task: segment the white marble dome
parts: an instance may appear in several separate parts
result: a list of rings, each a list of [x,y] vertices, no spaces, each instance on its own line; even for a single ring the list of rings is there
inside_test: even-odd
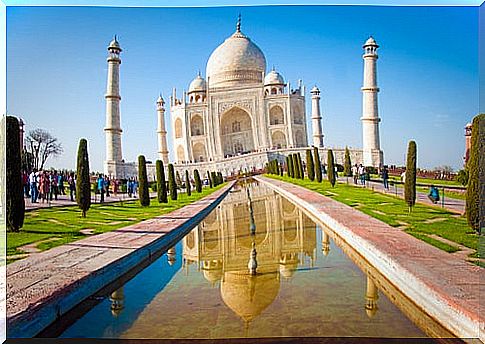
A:
[[[196,78],[190,83],[188,91],[189,93],[199,91],[206,91],[206,81],[203,79],[199,73]]]
[[[367,46],[378,46],[378,45],[375,40],[371,35],[367,40],[364,45],[364,47]]]
[[[264,55],[260,48],[247,37],[238,30],[234,34],[227,39],[213,51],[208,61],[206,69],[206,74],[210,86],[231,86],[243,83],[262,83],[262,78],[266,68],[266,60]]]
[[[121,48],[118,41],[117,42],[117,38],[116,35],[110,43],[108,47],[108,49],[116,49],[121,51]]]
[[[274,85],[284,85],[284,79],[282,75],[273,69],[273,70],[268,73],[265,77],[264,80],[264,84],[265,86]]]

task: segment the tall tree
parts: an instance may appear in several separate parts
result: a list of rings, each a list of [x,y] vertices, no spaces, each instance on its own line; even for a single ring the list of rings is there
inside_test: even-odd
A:
[[[408,206],[410,211],[415,204],[416,196],[416,171],[417,153],[417,149],[415,141],[411,140],[408,145],[407,158],[405,177],[404,194],[404,198]]]
[[[194,178],[196,190],[199,194],[200,193],[202,192],[202,184],[199,172],[196,168],[194,171]]]
[[[299,171],[299,177],[300,179],[304,179],[305,174],[304,173],[303,163],[302,162],[301,155],[298,151],[297,156]]]
[[[472,126],[472,131],[470,152],[469,159],[467,163],[468,177],[468,182],[466,194],[466,206],[465,210],[468,223],[470,227],[479,233],[481,233],[481,228],[484,226],[485,220],[484,221],[485,212],[484,208],[480,212],[480,207],[483,206],[485,195],[485,169],[484,165],[485,147],[485,114],[479,114],[473,119]]]
[[[306,162],[308,179],[311,181],[314,181],[315,179],[315,171],[314,167],[313,156],[311,150],[312,149],[307,149],[306,152]]]
[[[168,202],[167,195],[167,187],[165,177],[164,166],[162,161],[157,159],[156,164],[157,186],[157,198],[159,203],[166,203]]]
[[[217,175],[215,171],[212,171],[211,173],[211,177],[212,183],[214,187],[218,185]]]
[[[170,196],[172,200],[177,200],[177,185],[175,179],[175,175],[174,168],[173,164],[168,164],[169,184],[169,186]]]
[[[31,154],[33,167],[39,170],[43,170],[45,164],[48,158],[52,156],[56,156],[62,153],[63,149],[57,138],[53,137],[50,133],[45,130],[41,129],[37,129],[30,131],[26,139],[26,148],[27,152]]]
[[[350,153],[348,147],[345,148],[344,168],[344,176],[351,177],[352,175],[352,171]]]
[[[25,203],[23,195],[23,186],[21,170],[21,155],[19,122],[17,118],[12,116],[6,116],[6,147],[7,147],[5,156],[6,166],[6,204],[7,212],[6,216],[7,224],[7,228],[9,231],[18,232],[23,225],[25,212]]]
[[[150,205],[150,201],[148,183],[146,164],[146,160],[144,156],[140,155],[138,158],[138,169],[139,191],[139,198],[141,206],[145,207]]]
[[[293,165],[294,173],[294,178],[299,179],[300,177],[300,170],[298,162],[298,158],[296,154],[292,154]]]
[[[327,173],[327,177],[332,187],[334,187],[336,182],[335,173],[335,168],[334,157],[332,149],[329,149],[327,153],[327,169],[328,167]]]
[[[290,154],[291,155],[287,156],[287,167],[288,177],[294,178],[294,174],[293,163],[292,155]]]
[[[83,138],[79,141],[77,160],[76,179],[76,201],[78,205],[82,212],[82,216],[86,218],[86,214],[90,207],[91,203],[91,187],[90,183],[89,160],[87,146],[87,140]]]
[[[322,175],[322,170],[318,147],[314,147],[314,161],[315,175],[317,182],[321,183],[323,178]]]
[[[211,176],[211,174],[208,170],[207,172],[207,176],[209,184],[209,187],[212,188],[213,188],[214,184],[213,186],[213,182]]]
[[[188,196],[191,196],[191,185],[190,178],[188,170],[186,170],[185,173],[185,178],[186,192]]]

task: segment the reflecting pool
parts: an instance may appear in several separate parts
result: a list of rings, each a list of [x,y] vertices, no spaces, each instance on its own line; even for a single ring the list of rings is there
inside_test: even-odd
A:
[[[245,182],[237,185],[215,210],[173,247],[125,283],[92,298],[75,311],[74,320],[56,333],[62,337],[124,338],[218,338],[241,337],[335,337],[353,336],[362,337],[401,337],[452,336],[423,314],[370,266],[327,228],[317,224],[299,208],[275,192],[255,182]]]

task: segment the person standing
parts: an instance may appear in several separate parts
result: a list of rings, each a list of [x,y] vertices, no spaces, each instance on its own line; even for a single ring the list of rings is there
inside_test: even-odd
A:
[[[109,192],[110,186],[110,180],[108,176],[107,178],[106,176],[105,181],[106,197],[109,197],[110,195],[110,190]]]
[[[29,177],[27,173],[27,171],[23,170],[22,173],[22,180],[24,192],[24,196],[25,198],[29,198],[30,196],[29,192],[30,190],[29,181]]]
[[[105,186],[105,182],[103,177],[101,173],[98,177],[97,182],[97,188],[100,194],[100,203],[103,203],[104,201]]]
[[[53,173],[50,174],[50,201],[54,200],[53,199],[53,195],[55,198],[55,200],[57,200],[58,190],[58,176],[56,171],[54,169]]]
[[[361,185],[363,185],[365,186],[366,171],[364,166],[361,163],[359,166],[358,172],[360,180]]]
[[[68,183],[69,187],[70,195],[71,202],[74,202],[74,197],[76,188],[75,183],[75,179],[74,172],[71,172],[68,179]]]
[[[389,172],[387,166],[388,165],[384,165],[382,172],[382,176],[384,188],[387,190],[389,190],[388,180],[389,178]]]
[[[43,203],[46,201],[50,202],[49,201],[51,184],[48,171],[42,171],[40,177],[39,188],[41,196],[42,202]]]
[[[37,170],[34,168],[32,172],[30,173],[29,178],[30,189],[31,201],[33,203],[37,203],[38,193],[37,184],[38,186],[38,179]]]
[[[356,163],[353,167],[352,165],[352,174],[354,182],[354,184],[357,184],[358,176],[358,167]]]
[[[58,191],[59,195],[65,195],[64,179],[64,175],[63,173],[59,173],[58,178]]]

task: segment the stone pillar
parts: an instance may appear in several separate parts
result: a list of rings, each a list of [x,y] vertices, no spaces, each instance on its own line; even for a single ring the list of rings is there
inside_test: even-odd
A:
[[[169,163],[169,159],[168,152],[166,134],[167,134],[165,125],[165,121],[164,117],[165,111],[164,105],[165,103],[161,95],[160,95],[157,101],[158,126],[157,130],[158,140],[158,151],[159,159],[162,160],[165,166]]]
[[[120,124],[120,102],[121,98],[119,92],[119,68],[121,63],[120,54],[122,50],[115,36],[108,47],[109,54],[107,59],[108,65],[107,90],[105,95],[106,103],[106,125],[104,129],[106,138],[106,149],[105,174],[114,178],[118,178],[122,177],[122,155],[121,136],[122,130]]]
[[[380,119],[378,113],[378,99],[377,95],[379,91],[377,84],[377,76],[376,63],[378,58],[377,51],[378,46],[374,39],[370,37],[363,46],[364,50],[364,71],[363,86],[361,89],[363,93],[363,110],[361,119],[363,130],[363,162],[365,166],[370,166],[379,167],[383,162],[382,153],[380,149],[379,126]]]
[[[313,144],[315,147],[324,148],[323,138],[324,136],[322,130],[322,119],[320,109],[320,90],[315,85],[310,92],[312,95],[312,117],[313,139]]]

